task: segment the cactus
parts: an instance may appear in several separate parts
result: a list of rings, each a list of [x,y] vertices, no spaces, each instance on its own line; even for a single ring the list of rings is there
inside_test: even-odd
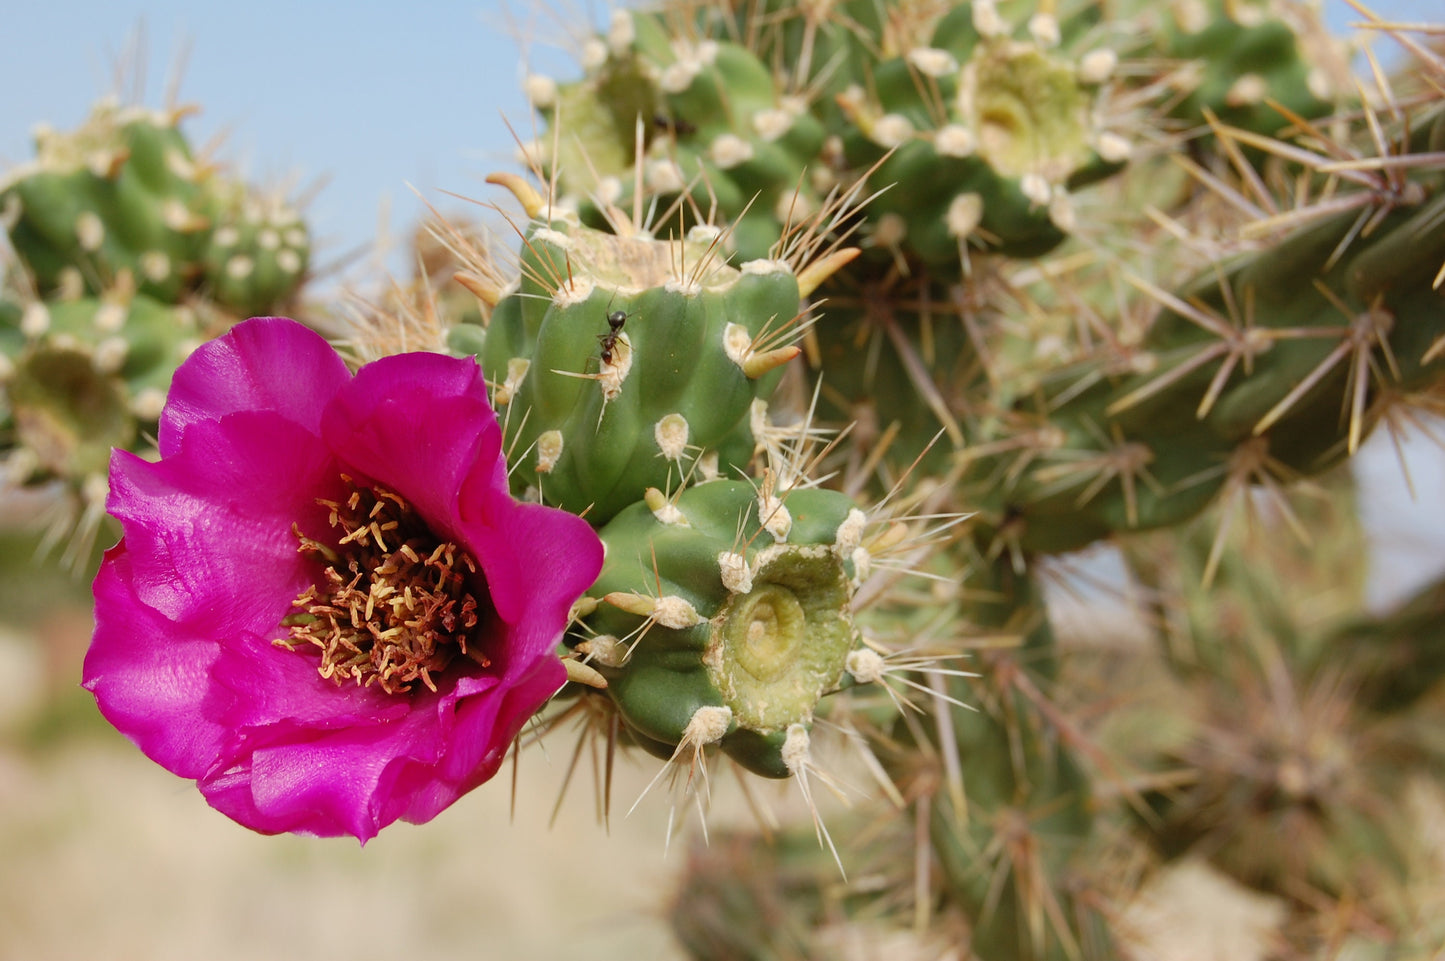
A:
[[[275,198],[255,195],[239,182],[223,180],[215,185],[210,202],[212,228],[201,255],[203,288],[209,297],[242,317],[276,312],[279,306],[287,303],[302,281],[308,268],[310,251],[309,232],[297,209]]]
[[[65,555],[77,571],[92,561],[90,547],[103,516],[110,449],[144,450],[155,430],[173,371],[195,346],[247,315],[275,313],[292,304],[309,266],[310,232],[296,209],[281,199],[251,188],[195,155],[179,125],[191,107],[153,111],[107,98],[96,104],[86,122],[70,133],[42,126],[36,133],[36,158],[0,177],[0,213],[15,257],[4,282],[16,305],[0,315],[0,349],[4,356],[3,387],[14,424],[0,436],[9,484],[35,487],[59,480],[64,504],[46,541],[72,538]]]
[[[1315,119],[1330,113],[1334,96],[1331,65],[1318,62],[1340,54],[1318,46],[1323,27],[1313,20],[1317,12],[1303,5],[1236,3],[1191,0],[1170,5],[1161,18],[1162,50],[1167,57],[1185,63],[1184,75],[1174,80],[1181,92],[1169,115],[1196,125],[1212,117],[1229,126],[1271,136],[1296,118]]]
[[[37,159],[30,165],[9,173],[0,192],[14,249],[41,292],[48,294],[64,288],[95,293],[115,282],[124,270],[150,295],[174,301],[189,282],[207,224],[203,210],[202,172],[178,128],[179,112],[158,114],[122,108],[111,100],[99,104],[85,124],[69,136],[44,127],[36,133]]]
[[[542,200],[524,184],[509,181],[535,220],[527,233],[517,289],[508,291],[474,278],[471,282],[490,302],[486,331],[478,354],[498,408],[505,408],[507,444],[528,467],[513,474],[514,487],[536,487],[544,501],[580,513],[601,525],[652,488],[671,491],[695,473],[718,477],[746,467],[759,440],[751,425],[756,401],[766,402],[781,377],[781,366],[796,355],[801,296],[839,259],[808,265],[773,259],[750,261],[736,269],[720,260],[721,229],[702,225],[680,242],[602,233],[557,213],[542,217]],[[477,329],[457,327],[453,349],[468,351]]]
[[[1145,956],[1125,918],[1137,882],[1191,857],[1269,895],[1288,921],[1273,934],[1283,956],[1316,956],[1343,943],[1368,954],[1429,949],[1429,871],[1406,807],[1441,786],[1438,584],[1393,614],[1361,617],[1362,549],[1349,486],[1338,473],[1376,429],[1436,411],[1445,384],[1445,63],[1406,37],[1417,70],[1364,96],[1308,13],[1280,1],[1197,0],[1167,10],[1097,0],[669,0],[618,14],[582,50],[581,78],[528,78],[528,93],[547,130],[523,150],[546,194],[516,174],[497,174],[525,215],[512,223],[521,246],[511,261],[462,228],[437,228],[425,276],[377,314],[392,312],[431,345],[477,359],[501,422],[512,493],[584,516],[608,548],[556,651],[569,681],[540,727],[577,719],[594,735],[663,760],[700,801],[710,770],[723,761],[747,778],[794,779],[838,868],[862,862],[865,874],[834,873],[786,827],[775,852],[731,834],[717,857],[696,855],[668,913],[695,957],[829,957],[834,935],[912,931],[915,944],[993,961]],[[99,477],[109,447],[137,446],[171,370],[211,318],[284,300],[306,266],[306,232],[285,205],[270,205],[195,160],[176,126],[177,116],[102,110],[77,135],[41,137],[41,161],[9,177],[0,195],[30,296],[0,301],[5,472],[25,479]],[[1109,547],[1146,601],[1129,643],[1088,637],[1060,615],[1050,581],[1085,548]],[[812,787],[829,781],[815,741],[838,733],[880,785],[845,818],[854,845],[835,845]],[[434,261],[455,262],[470,310],[437,293]]]
[[[6,482],[16,487],[42,487],[58,480],[74,503],[56,516],[56,525],[46,534],[47,544],[75,535],[65,550],[65,562],[77,570],[92,561],[90,548],[103,515],[111,448],[144,449],[158,419],[174,369],[205,336],[192,308],[166,305],[141,294],[115,290],[104,297],[30,302],[0,327],[0,362],[5,376],[0,377],[10,424],[0,431],[0,449],[6,453]]]
[[[139,425],[157,421],[171,372],[196,343],[197,323],[183,308],[169,307],[138,294],[128,302],[87,298],[48,305],[36,301],[25,311],[19,327],[28,340],[14,355],[7,389],[20,443],[35,454],[36,468],[58,477],[104,476],[112,447],[129,448],[139,441]]]
[[[1090,904],[1080,861],[1094,818],[1091,802],[1092,787],[1076,748],[1051,721],[1037,698],[1057,672],[1054,636],[1031,572],[1019,573],[1006,558],[991,562],[975,551],[970,568],[969,587],[984,598],[970,606],[972,630],[1004,630],[1018,637],[1018,647],[986,657],[981,677],[947,685],[954,698],[978,710],[974,715],[953,703],[939,719],[937,752],[953,752],[966,764],[960,785],[935,776],[930,808],[930,839],[948,900],[960,907],[971,922],[971,948],[982,958],[1110,957],[1107,927]],[[915,767],[904,776],[919,777]]]
[[[817,159],[824,140],[824,126],[808,112],[804,98],[776,84],[769,68],[744,46],[727,40],[703,37],[673,39],[662,21],[645,13],[616,12],[607,39],[591,54],[598,62],[583,80],[560,86],[549,78],[533,77],[528,87],[532,100],[554,128],[568,131],[550,162],[558,172],[564,199],[582,205],[585,221],[600,227],[606,219],[598,203],[627,209],[655,198],[689,201],[679,209],[684,224],[720,218],[731,223],[730,240],[743,260],[764,259],[790,222],[797,223],[818,210],[818,195],[810,188],[797,192],[799,172]],[[551,149],[545,137],[535,147],[540,151]],[[635,158],[634,142],[645,145]]]
[[[614,517],[600,532],[608,550],[608,563],[590,593],[598,602],[575,645],[607,681],[606,690],[636,740],[668,757],[686,748],[698,749],[713,744],[748,770],[770,777],[787,777],[799,768],[818,700],[853,680],[846,670],[861,641],[849,609],[865,518],[845,495],[824,490],[758,491],[746,482],[719,480],[691,487],[670,501],[657,492]]]
[[[1287,895],[1297,917],[1309,917],[1301,885],[1332,899],[1391,896],[1406,875],[1399,836],[1378,816],[1401,785],[1365,745],[1419,762],[1430,750],[1379,708],[1347,704],[1351,692],[1416,690],[1378,674],[1401,653],[1331,671],[1322,642],[1283,650],[1269,671],[1217,620],[1198,625],[1212,653],[1186,670],[1173,660],[1176,715],[1143,743],[1117,742],[1091,722],[1039,592],[1052,558],[1103,541],[1140,545],[1145,531],[1189,532],[1189,592],[1204,611],[1241,597],[1243,620],[1281,630],[1288,620],[1235,572],[1266,559],[1230,546],[1254,488],[1287,513],[1287,490],[1353,456],[1375,425],[1390,423],[1442,383],[1440,266],[1445,262],[1437,90],[1308,126],[1335,106],[1311,63],[1319,48],[1298,21],[1203,5],[1203,30],[1173,17],[1121,37],[1094,6],[839,3],[678,5],[619,17],[577,86],[539,86],[552,125],[624,88],[612,114],[546,158],[596,228],[605,204],[636,189],[750,221],[735,239],[786,237],[774,175],[753,185],[755,207],[741,204],[727,172],[711,170],[699,144],[747,137],[746,126],[712,90],[735,82],[739,103],[801,103],[826,134],[806,172],[792,159],[799,208],[835,187],[868,201],[833,229],[857,232],[864,254],[817,286],[821,315],[803,339],[808,362],[789,397],[816,397],[815,416],[854,431],[823,463],[844,490],[877,499],[916,485],[944,509],[975,514],[935,563],[960,586],[924,595],[880,587],[893,602],[854,612],[856,628],[872,641],[923,623],[956,652],[991,634],[977,680],[942,673],[915,691],[932,718],[881,710],[864,695],[823,699],[830,717],[861,729],[921,827],[871,855],[912,876],[915,918],[960,916],[979,958],[1114,957],[1128,939],[1116,920],[1129,893],[1096,868],[1120,836],[1150,841],[1124,847],[1152,865],[1202,849],[1240,880]],[[1340,727],[1298,775],[1275,757],[1288,743],[1280,683]],[[643,669],[679,651],[641,610],[625,619],[606,604],[585,610],[583,634],[639,638],[629,656]],[[677,696],[684,682],[642,670],[603,678],[625,725],[633,703],[717,706],[721,694]],[[682,565],[658,534],[625,550],[635,580],[667,584]],[[1256,789],[1209,744],[1233,744],[1273,772]],[[671,758],[691,746],[684,709],[650,749]],[[591,168],[616,178],[617,190],[586,179],[583,154],[601,126],[612,139]],[[664,156],[682,166],[670,189],[649,183],[642,166]],[[769,894],[816,918],[821,886]],[[1180,560],[1170,551],[1140,562],[1133,575],[1145,583]],[[805,957],[814,946],[761,939],[754,954]],[[611,523],[662,525],[650,509],[634,504]],[[1153,658],[1132,654],[1129,670],[1160,670]],[[1329,774],[1342,756],[1356,758],[1348,777]],[[1088,689],[1109,696],[1108,680],[1087,675]],[[757,209],[774,210],[771,229],[758,228]],[[1182,119],[1192,140],[1171,140]]]
[[[753,958],[775,961],[806,961],[814,955],[815,931],[824,915],[816,874],[828,866],[818,863],[818,851],[809,839],[783,839],[776,848],[756,844],[743,835],[721,837],[690,852],[684,886],[674,896],[669,915],[679,940],[690,957],[710,961]]]
[[[586,56],[595,63],[581,82],[559,85],[549,78],[533,77],[530,95],[551,126],[567,130],[567,137],[542,138],[528,148],[558,171],[564,196],[581,205],[590,223],[601,223],[597,202],[625,207],[649,198],[688,198],[684,207],[733,220],[732,242],[743,259],[760,257],[796,223],[816,211],[831,188],[881,192],[863,212],[866,233],[883,254],[957,270],[962,244],[1026,255],[1043,253],[1061,242],[1076,222],[1068,193],[1117,170],[1129,153],[1127,140],[1099,120],[1100,90],[1117,58],[1107,47],[1064,56],[1058,50],[1058,24],[1047,14],[1030,22],[1031,36],[1015,40],[997,13],[973,15],[962,5],[935,24],[926,17],[880,47],[831,36],[793,71],[776,75],[766,64],[800,43],[789,38],[795,11],[758,12],[742,26],[700,12],[693,32],[673,36],[669,16],[619,12],[605,41],[596,40]],[[871,18],[867,4],[839,4],[850,17]],[[645,147],[634,165],[634,140]],[[900,181],[914,186],[908,190],[887,190]]]
[[[229,180],[195,157],[178,125],[188,109],[153,112],[105,100],[98,104],[84,125],[68,135],[44,127],[38,132],[36,161],[9,172],[0,183],[0,204],[15,251],[41,296],[99,294],[114,286],[133,284],[139,292],[164,302],[177,303],[184,294],[203,289],[226,308],[245,317],[284,304],[303,279],[309,259],[309,233],[291,206],[263,198],[236,181]]]
[[[1032,21],[1033,36],[1015,40],[1006,23],[984,5],[955,8],[938,23],[929,43],[893,51],[893,57],[871,66],[872,83],[864,88],[865,73],[837,98],[853,129],[839,131],[850,170],[869,170],[868,181],[877,187],[906,183],[911,189],[886,189],[870,207],[877,225],[874,236],[949,277],[959,269],[963,247],[975,246],[1013,256],[1036,256],[1055,248],[1077,224],[1069,193],[1117,170],[1128,155],[1127,141],[1099,124],[1099,85],[1108,79],[1114,56],[1106,47],[1070,58],[1053,49],[1058,40],[1046,14]]]

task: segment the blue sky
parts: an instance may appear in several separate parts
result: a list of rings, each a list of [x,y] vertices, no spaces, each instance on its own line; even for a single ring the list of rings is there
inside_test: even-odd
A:
[[[403,238],[424,212],[408,183],[445,211],[464,208],[441,191],[494,199],[501,193],[481,182],[487,172],[512,165],[512,139],[501,117],[508,116],[524,138],[531,134],[531,115],[520,92],[524,52],[533,67],[564,77],[576,74],[567,36],[605,18],[606,0],[510,0],[507,4],[470,0],[409,4],[368,0],[310,2],[265,0],[228,4],[151,0],[12,2],[3,17],[6,39],[0,74],[0,167],[31,157],[30,129],[41,120],[63,129],[79,124],[98,95],[115,88],[115,67],[142,27],[145,47],[144,103],[162,104],[168,77],[181,52],[189,49],[180,87],[181,100],[204,107],[186,128],[197,146],[226,131],[228,136],[219,156],[266,183],[293,175],[301,185],[327,179],[307,213],[321,244],[320,262],[373,240],[384,205],[395,233]],[[1441,18],[1440,0],[1389,0],[1374,7],[1411,19]],[[1326,8],[1337,31],[1358,16],[1341,0],[1328,0]],[[137,69],[123,71],[133,91]]]

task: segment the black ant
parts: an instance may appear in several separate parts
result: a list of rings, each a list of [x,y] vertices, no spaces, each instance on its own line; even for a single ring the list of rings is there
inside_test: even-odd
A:
[[[609,328],[608,332],[598,335],[598,339],[601,347],[600,356],[603,363],[610,366],[613,359],[613,351],[622,330],[623,326],[629,315],[621,310],[607,313],[606,318]]]
[[[696,132],[696,126],[682,118],[670,118],[666,114],[659,112],[654,114],[652,121],[654,127],[660,132],[666,132],[671,131],[675,136],[682,137],[690,136]]]

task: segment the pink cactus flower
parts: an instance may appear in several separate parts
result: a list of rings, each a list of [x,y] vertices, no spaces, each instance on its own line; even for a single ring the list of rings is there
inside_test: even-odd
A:
[[[285,318],[258,318],[199,348],[176,373],[159,427],[159,463],[114,451],[108,509],[123,525],[123,538],[106,556],[95,582],[96,626],[83,677],[105,717],[158,764],[197,783],[210,805],[257,832],[355,836],[364,842],[397,818],[423,823],[494,774],[522,725],[565,681],[555,649],[574,600],[593,583],[602,563],[602,545],[584,520],[559,510],[518,502],[509,495],[499,428],[476,363],[426,352],[385,357],[352,374],[317,334]]]

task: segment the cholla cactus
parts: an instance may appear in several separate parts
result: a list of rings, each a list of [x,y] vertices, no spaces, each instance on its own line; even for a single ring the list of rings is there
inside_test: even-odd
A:
[[[1326,115],[1341,97],[1336,89],[1344,54],[1325,32],[1316,10],[1301,4],[1185,0],[1160,7],[1153,28],[1162,35],[1157,41],[1164,54],[1181,62],[1180,72],[1172,81],[1178,93],[1170,115],[1192,124],[1202,124],[1211,116],[1230,126],[1268,135],[1284,128],[1287,116],[1312,120]]]
[[[36,158],[0,177],[0,212],[16,260],[5,281],[18,305],[0,317],[5,357],[3,383],[12,422],[0,437],[7,484],[32,487],[58,481],[68,490],[49,538],[78,534],[67,550],[72,564],[87,565],[95,529],[103,516],[110,449],[140,449],[154,432],[174,370],[193,349],[245,316],[278,312],[292,304],[309,266],[311,237],[297,210],[283,199],[255,190],[194,155],[179,125],[189,109],[154,111],[101,100],[78,130],[63,133],[44,126],[36,132]]]
[[[1118,56],[1106,46],[1062,52],[1057,18],[1044,12],[1014,32],[990,3],[952,9],[902,5],[882,23],[872,3],[828,3],[767,11],[755,5],[735,23],[723,7],[700,6],[694,23],[681,13],[617,12],[607,37],[587,47],[587,78],[571,85],[535,76],[528,87],[534,103],[567,135],[533,145],[559,173],[563,196],[595,213],[597,203],[622,205],[685,196],[693,207],[735,220],[733,242],[744,259],[761,256],[793,222],[816,211],[835,185],[881,193],[861,214],[870,222],[864,232],[886,255],[956,266],[961,243],[1025,255],[1041,253],[1057,245],[1076,223],[1068,192],[1116,170],[1129,154],[1128,142],[1101,118],[1100,86],[1109,80]],[[775,74],[767,66],[786,56],[794,68]],[[910,190],[888,190],[895,183],[910,183]]]
[[[1400,690],[1371,668],[1326,670],[1322,647],[1287,651],[1269,667],[1251,661],[1221,622],[1198,627],[1215,653],[1179,672],[1180,702],[1173,741],[1147,749],[1099,738],[1084,701],[1059,690],[1068,672],[1040,593],[1050,558],[1104,540],[1133,544],[1144,530],[1189,531],[1192,603],[1227,604],[1241,589],[1232,537],[1257,490],[1289,517],[1288,488],[1353,456],[1370,430],[1424,406],[1441,382],[1445,199],[1436,141],[1443,124],[1438,88],[1344,104],[1338,54],[1304,9],[1182,3],[1123,25],[1092,4],[850,2],[677,5],[615,16],[608,34],[586,47],[584,80],[569,85],[533,78],[531,96],[553,126],[532,153],[591,225],[604,230],[607,204],[676,203],[684,227],[705,210],[739,221],[722,246],[747,259],[789,235],[789,215],[838,190],[862,206],[829,226],[859,243],[864,253],[819,283],[796,396],[815,396],[814,418],[854,429],[826,460],[838,487],[866,500],[906,487],[931,492],[935,508],[972,516],[933,564],[959,587],[922,596],[890,583],[892,603],[852,613],[859,634],[875,640],[912,621],[961,652],[977,637],[993,639],[974,664],[982,677],[919,677],[932,718],[873,710],[866,696],[841,698],[829,716],[863,730],[918,827],[898,835],[891,876],[913,896],[913,913],[963,916],[975,955],[988,959],[1116,956],[1127,888],[1098,870],[1122,849],[1137,861],[1203,850],[1242,880],[1295,898],[1295,944],[1309,943],[1306,886],[1325,899],[1385,895],[1402,876],[1398,838],[1367,826],[1400,787],[1385,768],[1362,761],[1372,743],[1426,750],[1352,695],[1357,690]],[[603,632],[596,649],[643,660],[608,677],[625,726],[629,700],[667,706],[699,662],[665,683],[652,667],[684,648],[639,630],[660,604],[675,567],[662,497],[617,515],[627,565],[650,606]],[[1334,724],[1336,747],[1276,765],[1257,791],[1221,758],[1295,751],[1281,691],[1291,689],[1317,729]],[[697,743],[680,714],[653,750],[670,756]],[[1136,772],[1192,779],[1194,790],[1140,789]],[[1258,809],[1262,792],[1279,795],[1288,835]],[[1144,582],[1179,563],[1160,554],[1134,572]],[[643,553],[635,524],[655,528],[656,559]],[[1241,617],[1280,629],[1283,619],[1251,606]],[[768,945],[781,956],[808,956],[796,939]],[[1117,798],[1132,802],[1141,819],[1118,818]],[[772,894],[817,906],[813,890]],[[1117,844],[1120,836],[1143,833],[1153,845]],[[1227,707],[1244,697],[1254,716]]]
[[[526,714],[567,678],[539,731],[582,720],[578,757],[593,736],[660,757],[687,804],[704,807],[714,764],[799,785],[821,843],[844,869],[855,852],[826,827],[816,788],[836,783],[816,742],[837,732],[878,782],[878,800],[852,813],[870,883],[779,867],[778,884],[723,884],[696,873],[671,914],[696,955],[804,958],[833,950],[816,929],[914,931],[917,946],[939,935],[984,961],[1114,958],[1130,951],[1126,907],[1140,878],[1188,854],[1280,899],[1288,918],[1277,939],[1299,957],[1347,939],[1363,948],[1421,936],[1429,874],[1402,834],[1401,800],[1441,771],[1434,592],[1392,619],[1356,621],[1358,541],[1343,494],[1330,511],[1295,509],[1292,494],[1347,462],[1374,428],[1437,409],[1445,372],[1445,64],[1401,33],[1422,75],[1356,95],[1310,16],[1290,4],[1184,3],[1122,19],[1118,4],[968,0],[687,1],[620,13],[584,48],[579,81],[528,80],[547,132],[524,150],[544,191],[515,174],[493,175],[524,208],[512,262],[458,231],[437,230],[478,304],[472,319],[423,310],[430,337],[464,359],[408,359],[402,368],[441,371],[474,428],[458,450],[441,413],[414,431],[388,420],[387,444],[436,444],[470,467],[416,488],[457,533],[416,540],[440,553],[380,564],[363,599],[356,537],[387,555],[385,517],[365,526],[356,502],[315,501],[347,521],[347,545],[304,534],[305,563],[329,560],[338,605],[311,641],[333,659],[403,649],[431,693],[479,695],[510,654],[478,648],[450,612],[407,619],[418,601],[393,576],[444,559],[464,615],[526,621],[527,565],[488,537],[482,507],[504,505],[519,529],[546,515],[607,556],[559,640],[527,634]],[[18,438],[37,437],[36,399],[57,399],[25,365],[63,377],[98,366],[100,333],[136,333],[104,368],[150,384],[172,363],[158,296],[197,281],[233,305],[279,296],[300,249],[283,224],[221,224],[248,203],[208,191],[165,123],[136,126],[119,114],[106,127],[133,147],[74,149],[108,162],[66,167],[65,180],[10,181],[17,245],[41,292],[70,298],[47,308],[0,306],[0,344],[22,345],[1,423]],[[1119,547],[1152,604],[1133,647],[1079,654],[1054,619],[1046,589],[1063,556],[1103,541]],[[95,471],[97,443],[118,443],[129,383],[89,379],[84,433],[27,446],[65,470]],[[351,417],[296,415],[269,387],[255,392],[329,449],[372,416],[367,385],[381,377],[409,411],[432,409],[413,379],[391,384],[385,357],[359,372]],[[781,921],[722,942],[700,932],[751,911]],[[1307,578],[1334,592],[1338,606],[1302,608],[1283,599]],[[1282,527],[1323,531],[1306,563],[1278,543]],[[447,783],[449,799],[497,769],[496,742],[483,761]],[[429,817],[440,803],[423,791],[387,816]],[[138,227],[104,216],[133,187]],[[768,864],[732,839],[724,865]],[[489,563],[510,572],[500,595],[484,588]],[[522,724],[513,700],[502,737]],[[566,609],[552,591],[546,624]],[[1351,571],[1330,581],[1324,557]],[[472,560],[459,543],[497,551]]]
[[[614,234],[590,228],[513,176],[496,176],[521,202],[530,220],[515,278],[480,250],[467,250],[460,278],[483,303],[484,326],[458,325],[448,335],[453,351],[476,352],[503,417],[515,491],[578,512],[597,525],[610,558],[600,578],[579,604],[567,664],[583,701],[565,713],[603,721],[609,733],[690,768],[719,750],[749,772],[775,778],[798,777],[807,793],[813,723],[830,695],[859,683],[879,681],[890,670],[854,625],[859,589],[876,561],[897,547],[908,520],[889,508],[870,518],[844,493],[819,488],[808,472],[816,462],[814,430],[773,422],[768,407],[784,367],[801,353],[795,342],[810,321],[799,302],[857,252],[811,240],[816,221],[793,246],[734,269],[721,261],[726,231],[700,224],[681,239],[659,239],[612,209]],[[916,533],[927,543],[926,521],[919,519]]]
[[[810,729],[819,699],[854,680],[847,670],[863,648],[849,608],[866,519],[845,495],[826,490],[760,491],[745,482],[720,480],[689,488],[671,500],[657,492],[615,517],[601,532],[610,561],[588,596],[594,598],[578,648],[607,681],[606,689],[634,739],[668,757],[714,744],[748,770],[770,777],[790,777],[805,763]]]
[[[599,232],[549,212],[526,233],[519,289],[496,296],[479,356],[499,407],[507,408],[508,441],[532,469],[514,474],[517,485],[538,487],[543,499],[604,522],[652,488],[674,488],[697,470],[706,476],[732,475],[734,465],[745,466],[756,444],[749,418],[755,401],[767,401],[781,376],[780,368],[799,353],[800,295],[810,291],[830,263],[811,269],[780,259],[754,260],[735,268],[720,260],[721,229],[699,226],[679,243]],[[517,187],[531,217],[545,213],[542,200],[523,185]]]
[[[243,316],[284,305],[303,279],[310,257],[310,235],[296,210],[288,204],[266,198],[195,157],[178,125],[189,109],[152,111],[104,100],[80,128],[67,134],[44,127],[36,132],[36,160],[7,173],[0,185],[0,201],[13,247],[41,297],[97,295],[129,279],[139,292],[166,302],[176,302],[186,293],[204,289],[221,306]]]

